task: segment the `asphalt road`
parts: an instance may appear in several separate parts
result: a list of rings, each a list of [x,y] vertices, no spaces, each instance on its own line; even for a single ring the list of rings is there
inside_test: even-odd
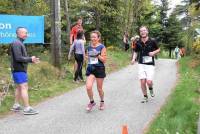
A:
[[[25,116],[21,113],[16,113],[9,116],[0,120],[0,134],[121,134],[122,128],[123,125],[127,125],[129,134],[142,134],[145,128],[149,123],[156,115],[161,107],[165,102],[168,96],[172,90],[176,83],[177,77],[177,68],[175,60],[156,60],[156,73],[154,83],[155,97],[150,99],[148,103],[141,104],[140,102],[143,96],[140,88],[140,84],[137,75],[137,65],[130,65],[123,69],[119,71],[113,73],[107,76],[104,83],[105,99],[106,109],[103,111],[98,110],[99,100],[97,91],[95,85],[94,89],[95,99],[97,105],[93,111],[88,114],[85,109],[88,102],[89,101],[86,93],[85,86],[76,89],[65,94],[51,99],[37,105],[36,109],[40,111],[40,114],[32,116]]]

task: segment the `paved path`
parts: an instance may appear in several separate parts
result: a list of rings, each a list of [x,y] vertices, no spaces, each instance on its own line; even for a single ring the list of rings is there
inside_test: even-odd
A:
[[[154,86],[156,96],[153,98],[151,98],[149,102],[144,104],[140,103],[143,96],[140,89],[139,81],[137,77],[137,65],[131,66],[131,65],[117,72],[108,75],[104,83],[105,97],[106,109],[103,111],[99,111],[97,106],[93,111],[88,114],[85,110],[86,105],[88,102],[88,100],[84,86],[60,96],[54,98],[40,104],[35,107],[40,111],[40,114],[33,116],[25,116],[21,113],[11,115],[8,117],[0,120],[0,134],[121,134],[122,126],[126,124],[128,127],[129,134],[142,134],[143,130],[156,114],[159,110],[161,105],[163,105],[172,88],[175,86],[176,80],[177,69],[175,60],[158,60],[156,63],[156,72]],[[96,102],[100,101],[99,100],[96,88],[94,88]]]

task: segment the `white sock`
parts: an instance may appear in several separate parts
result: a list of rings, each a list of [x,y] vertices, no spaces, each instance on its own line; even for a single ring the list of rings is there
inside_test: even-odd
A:
[[[32,107],[28,106],[24,108],[25,111],[29,111],[31,108]]]
[[[16,108],[21,106],[20,105],[19,103],[18,103],[16,103],[12,106]]]

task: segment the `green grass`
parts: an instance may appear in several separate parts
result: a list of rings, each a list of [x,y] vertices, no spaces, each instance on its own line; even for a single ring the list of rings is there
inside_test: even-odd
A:
[[[73,65],[74,61],[69,61],[71,62],[66,61],[66,63],[62,65],[62,69],[63,70],[59,71],[55,68],[48,62],[49,58],[48,59],[49,55],[46,51],[45,53],[36,54],[42,58],[42,62],[41,63],[36,65],[32,64],[30,64],[28,69],[29,79],[29,91],[30,101],[31,105],[34,105],[49,98],[59,95],[74,89],[79,86],[84,85],[84,83],[76,84],[72,82],[73,78]],[[129,55],[130,57],[130,53],[126,53],[123,51],[119,49],[111,50],[113,49],[108,49],[107,51],[107,55],[108,59],[106,65],[106,72],[109,73],[117,70],[129,64],[130,60]],[[9,108],[13,105],[14,99],[14,87],[11,87],[8,94],[2,103],[0,107],[0,115],[4,116],[5,115],[9,113]],[[7,56],[1,57],[0,66],[0,71],[1,75],[0,80],[3,78],[8,81],[10,79],[10,75],[8,55]],[[83,68],[83,76],[85,73],[85,68]]]
[[[200,94],[200,65],[197,64],[195,67],[191,67],[195,60],[194,59],[193,61],[191,57],[187,57],[180,60],[180,64],[179,71],[180,75],[179,80],[177,85],[166,104],[165,105],[161,110],[159,115],[151,125],[149,130],[146,134],[196,134],[197,132],[197,124],[199,116],[200,108],[200,104],[199,100]]]
[[[131,52],[124,52],[123,50],[115,48],[116,49],[111,49],[113,48],[109,49],[108,47],[108,57],[106,65],[106,68],[107,66],[106,70],[108,73],[119,69],[130,63],[131,59]]]

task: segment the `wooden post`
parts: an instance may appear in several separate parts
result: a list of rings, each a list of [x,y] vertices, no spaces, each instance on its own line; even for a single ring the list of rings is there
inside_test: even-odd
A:
[[[52,59],[52,64],[56,67],[60,68],[61,66],[61,24],[60,7],[60,0],[52,0],[51,3],[52,18],[51,33],[52,41],[51,39],[52,43],[51,47]]]

